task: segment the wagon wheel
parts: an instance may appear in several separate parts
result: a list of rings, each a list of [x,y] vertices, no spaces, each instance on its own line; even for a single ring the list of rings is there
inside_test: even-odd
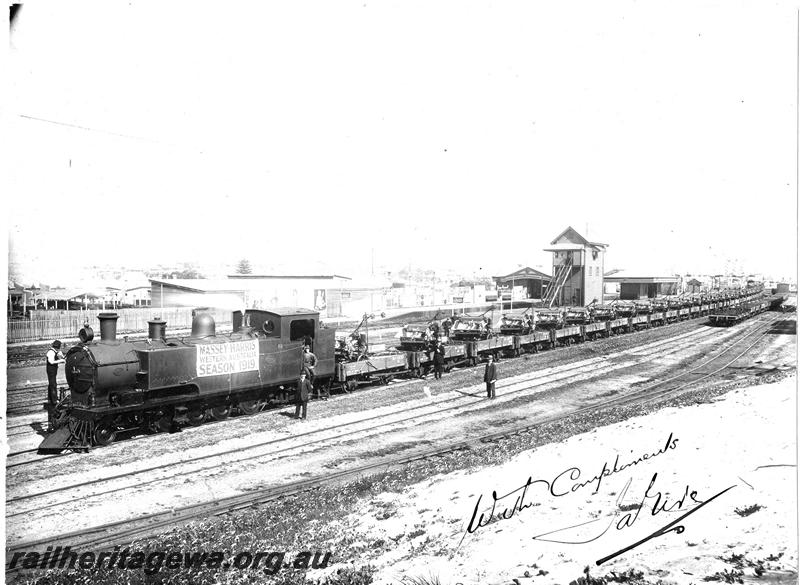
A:
[[[191,426],[197,426],[201,425],[205,420],[206,416],[205,412],[200,406],[197,405],[189,407],[186,415],[188,422]]]
[[[174,412],[170,409],[163,409],[155,413],[155,414],[150,425],[151,430],[155,432],[169,432],[172,428],[174,420]]]
[[[221,421],[227,419],[231,411],[231,407],[228,405],[224,405],[222,406],[212,407],[209,411],[211,418],[217,421]]]
[[[249,401],[240,401],[237,406],[240,412],[245,415],[251,415],[257,413],[260,409],[261,405],[260,401],[256,400],[251,400]]]
[[[99,446],[106,446],[114,442],[117,432],[116,426],[111,421],[103,420],[96,425],[93,435],[94,443]]]
[[[354,380],[348,380],[346,383],[345,392],[351,392],[357,389],[357,382]]]

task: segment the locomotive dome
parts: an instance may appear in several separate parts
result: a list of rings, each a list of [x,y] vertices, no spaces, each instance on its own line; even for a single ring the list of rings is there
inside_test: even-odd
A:
[[[191,337],[196,338],[210,337],[215,335],[215,322],[213,318],[209,313],[201,312],[195,315],[192,321]]]

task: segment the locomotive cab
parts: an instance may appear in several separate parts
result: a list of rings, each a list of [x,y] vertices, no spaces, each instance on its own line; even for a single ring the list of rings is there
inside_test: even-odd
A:
[[[306,309],[288,307],[269,310],[249,309],[244,312],[241,322],[241,328],[249,328],[268,339],[280,340],[276,349],[285,349],[288,344],[292,346],[297,345],[302,353],[303,346],[309,346],[317,358],[316,377],[332,375],[334,367],[335,330],[322,328],[319,322],[319,313]],[[302,363],[302,354],[299,359]]]

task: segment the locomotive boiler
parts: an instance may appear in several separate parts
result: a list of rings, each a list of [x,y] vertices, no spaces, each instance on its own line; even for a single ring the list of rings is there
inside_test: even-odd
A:
[[[65,358],[65,374],[70,391],[69,399],[73,405],[93,406],[96,402],[100,404],[109,401],[109,395],[116,391],[134,386],[138,360],[135,350],[135,346],[147,343],[143,341],[132,342],[116,339],[116,323],[118,316],[114,313],[101,313],[97,316],[100,321],[100,340],[94,341],[94,332],[87,324],[79,333],[80,343],[70,348]],[[162,321],[153,321],[154,325]]]

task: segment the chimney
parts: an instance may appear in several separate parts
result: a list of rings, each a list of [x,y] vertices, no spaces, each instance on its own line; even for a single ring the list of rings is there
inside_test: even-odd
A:
[[[115,313],[101,313],[97,316],[100,321],[100,338],[104,341],[116,341],[116,322],[119,316]]]
[[[148,321],[148,335],[149,339],[154,340],[160,339],[165,341],[166,329],[166,321],[162,320],[158,315],[151,320]]]

